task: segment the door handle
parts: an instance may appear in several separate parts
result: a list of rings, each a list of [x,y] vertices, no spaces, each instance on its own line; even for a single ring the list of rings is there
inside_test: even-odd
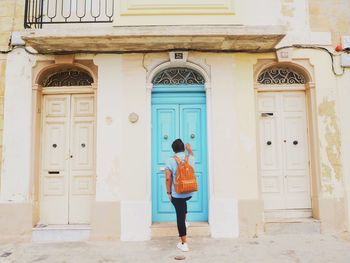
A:
[[[267,145],[271,145],[273,143],[271,141],[267,141]]]
[[[196,138],[195,137],[195,134],[191,134],[190,137],[192,139]]]
[[[297,139],[296,141],[295,139],[293,142],[294,145],[297,145],[298,143]]]

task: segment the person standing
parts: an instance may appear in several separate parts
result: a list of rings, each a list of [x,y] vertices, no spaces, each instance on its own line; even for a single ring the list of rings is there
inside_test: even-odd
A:
[[[172,148],[175,154],[176,155],[172,157],[167,161],[165,170],[166,180],[166,188],[168,197],[174,207],[176,212],[178,233],[179,233],[180,241],[177,245],[179,249],[185,252],[189,251],[187,240],[186,218],[187,210],[187,201],[192,197],[192,193],[176,193],[174,185],[175,178],[178,165],[175,159],[175,156],[182,162],[186,159],[185,148],[188,153],[188,163],[194,168],[194,155],[192,150],[190,144],[185,145],[181,139],[176,139],[172,144]]]

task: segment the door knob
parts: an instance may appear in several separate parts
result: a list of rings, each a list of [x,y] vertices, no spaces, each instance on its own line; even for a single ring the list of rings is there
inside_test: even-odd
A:
[[[193,139],[195,138],[195,134],[191,134],[190,136],[192,140]]]
[[[57,144],[53,144],[52,147],[55,148],[57,147]]]
[[[298,143],[298,141],[296,140],[292,142],[294,143],[292,144],[297,145]]]
[[[84,143],[82,143],[81,146],[83,148],[85,148],[86,144]]]
[[[167,140],[168,139],[168,135],[164,135],[164,139]]]
[[[271,141],[267,141],[267,145],[271,145],[273,143]]]

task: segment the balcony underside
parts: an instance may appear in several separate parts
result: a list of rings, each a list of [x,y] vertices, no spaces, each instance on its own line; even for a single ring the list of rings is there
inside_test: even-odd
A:
[[[23,32],[23,38],[27,45],[42,53],[88,52],[148,52],[157,51],[180,50],[217,51],[253,51],[260,52],[271,51],[281,40],[285,35],[282,27],[276,26],[261,26],[257,27],[241,26],[202,25],[200,26],[134,26],[112,27],[94,27],[90,28],[71,29],[66,25],[65,27],[54,29],[27,30]]]

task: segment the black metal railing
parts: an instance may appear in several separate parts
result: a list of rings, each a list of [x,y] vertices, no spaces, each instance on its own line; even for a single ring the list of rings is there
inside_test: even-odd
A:
[[[42,28],[44,24],[57,24],[80,23],[104,23],[113,22],[114,10],[114,0],[25,0],[25,7],[24,28]]]

